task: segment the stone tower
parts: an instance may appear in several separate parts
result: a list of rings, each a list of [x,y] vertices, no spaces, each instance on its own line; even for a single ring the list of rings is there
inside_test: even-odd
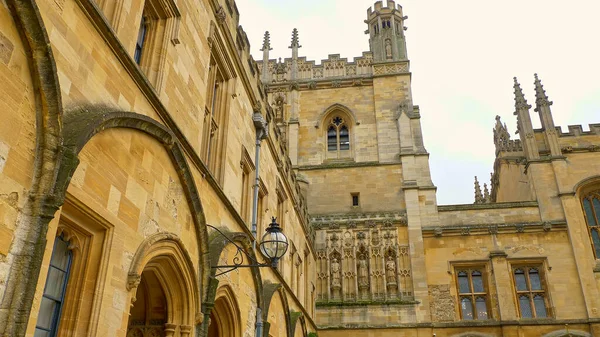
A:
[[[382,1],[375,2],[374,8],[368,8],[366,23],[369,28],[364,32],[369,35],[369,41],[370,49],[376,62],[406,60],[407,58],[406,45],[404,32],[406,29],[404,22],[408,17],[403,15],[402,8],[400,5],[396,5],[394,1],[390,0],[384,8]]]

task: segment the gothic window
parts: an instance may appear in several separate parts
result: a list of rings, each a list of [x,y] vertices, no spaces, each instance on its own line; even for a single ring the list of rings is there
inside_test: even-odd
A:
[[[159,92],[162,88],[164,68],[166,63],[167,49],[170,43],[175,44],[179,44],[178,34],[180,13],[176,5],[173,0],[146,0],[144,3],[143,12],[137,36],[134,53],[134,60],[140,67],[145,74],[149,81]]]
[[[352,200],[352,206],[354,207],[358,207],[360,205],[359,200],[359,193],[353,193],[351,194]]]
[[[253,189],[253,185],[255,168],[253,163],[245,147],[242,147],[242,157],[240,163],[242,171],[241,191],[240,210],[240,215],[248,225],[250,225],[251,219]]]
[[[65,240],[63,233],[55,239],[43,295],[37,320],[34,337],[53,337],[57,335],[59,323],[69,276],[72,259],[72,253],[69,247],[69,242]]]
[[[335,153],[338,158],[343,157],[344,155],[344,151],[350,150],[350,136],[348,127],[343,118],[339,116],[334,116],[336,117],[331,118],[327,131],[327,151],[332,154]]]
[[[600,189],[585,196],[582,200],[583,207],[586,220],[587,224],[588,232],[594,253],[595,259],[600,259]]]
[[[379,34],[379,27],[378,23],[377,23],[373,25],[373,30],[375,35]]]
[[[466,320],[482,320],[490,318],[489,304],[489,298],[484,267],[480,267],[476,268],[465,268],[457,269],[456,276],[457,287],[459,296],[459,308],[461,319]]]
[[[146,34],[147,28],[146,17],[142,16],[139,29],[138,36],[135,49],[134,58],[137,64],[140,65],[141,59],[141,57],[143,50]]]
[[[543,275],[541,275],[542,266],[517,266],[513,268],[513,276],[519,313],[521,318],[545,318],[549,316],[548,311],[549,305],[544,283]]]

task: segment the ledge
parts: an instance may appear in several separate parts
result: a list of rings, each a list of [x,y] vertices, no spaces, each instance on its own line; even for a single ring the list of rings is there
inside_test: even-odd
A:
[[[319,308],[334,307],[358,307],[362,306],[367,307],[367,306],[396,305],[411,305],[420,304],[420,302],[415,300],[385,300],[377,301],[368,301],[346,302],[317,302],[316,305],[317,309]]]
[[[460,235],[464,236],[475,235],[487,235],[505,233],[519,233],[542,232],[547,232],[559,230],[566,230],[567,224],[565,220],[561,220],[559,221],[542,222],[520,223],[501,223],[479,224],[448,225],[446,226],[431,226],[423,227],[422,230],[423,237],[429,237],[456,236]]]
[[[521,202],[506,202],[500,203],[478,204],[467,204],[445,205],[438,205],[438,212],[465,210],[497,209],[521,208],[528,207],[538,207],[538,201],[523,201]]]
[[[483,320],[479,321],[475,320],[467,321],[440,322],[407,323],[378,325],[364,324],[342,324],[335,326],[318,326],[318,330],[337,330],[360,329],[378,329],[427,328],[434,328],[438,329],[447,328],[462,328],[485,327],[523,326],[539,326],[550,325],[555,326],[559,325],[563,326],[566,324],[572,325],[595,324],[600,323],[600,319],[596,318],[584,319],[562,319],[547,318],[543,319],[532,319],[510,320],[501,321],[495,320]]]
[[[315,170],[337,168],[345,168],[366,167],[370,167],[392,165],[402,165],[401,162],[382,163],[378,161],[358,162],[348,160],[348,161],[329,162],[325,162],[319,165],[313,165],[293,166],[293,169],[297,169],[302,171],[309,170]]]

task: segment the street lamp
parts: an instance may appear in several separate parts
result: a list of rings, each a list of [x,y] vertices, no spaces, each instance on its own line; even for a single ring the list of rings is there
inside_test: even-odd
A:
[[[279,259],[282,258],[287,251],[288,247],[288,239],[283,233],[281,228],[277,222],[275,217],[272,217],[272,222],[266,230],[266,232],[262,238],[259,248],[262,254],[270,260],[272,267],[276,267]]]
[[[235,242],[217,228],[207,224],[207,226],[215,230],[226,240],[237,248],[237,252],[232,259],[232,264],[211,266],[211,269],[223,269],[225,270],[215,274],[215,277],[230,272],[239,268],[256,267],[277,267],[278,260],[283,257],[287,251],[289,243],[287,238],[283,233],[281,228],[277,222],[275,217],[272,217],[272,221],[259,244],[259,250],[269,261],[269,263],[260,263],[257,261]],[[244,256],[248,259],[249,264],[244,264],[245,259]]]

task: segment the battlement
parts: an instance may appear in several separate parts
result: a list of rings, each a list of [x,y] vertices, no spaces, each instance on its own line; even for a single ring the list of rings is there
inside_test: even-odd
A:
[[[560,126],[555,127],[557,133],[559,137],[572,137],[592,135],[600,135],[600,123],[595,123],[593,124],[588,124],[589,128],[589,131],[583,131],[583,125],[567,125],[569,132],[563,132]],[[543,130],[536,129],[535,132],[543,132]]]
[[[399,11],[401,16],[402,14],[402,6],[400,5],[396,5],[394,0],[387,0],[386,2],[386,6],[383,5],[383,1],[379,1],[375,2],[374,7],[369,7],[367,11],[367,12],[369,19],[370,19],[377,15],[378,14],[387,12],[392,13],[396,12],[394,11]]]
[[[373,75],[373,67],[372,69],[373,58],[371,52],[363,52],[362,56],[354,58],[350,63],[347,58],[341,58],[339,54],[330,54],[327,59],[321,60],[320,65],[313,60],[307,60],[305,56],[297,58],[297,70],[296,81],[306,81],[337,78],[369,77]],[[274,84],[284,82],[292,81],[292,58],[286,58],[283,60],[270,59],[268,66],[268,75],[266,78],[266,84]],[[263,69],[263,61],[257,62],[260,69]]]

